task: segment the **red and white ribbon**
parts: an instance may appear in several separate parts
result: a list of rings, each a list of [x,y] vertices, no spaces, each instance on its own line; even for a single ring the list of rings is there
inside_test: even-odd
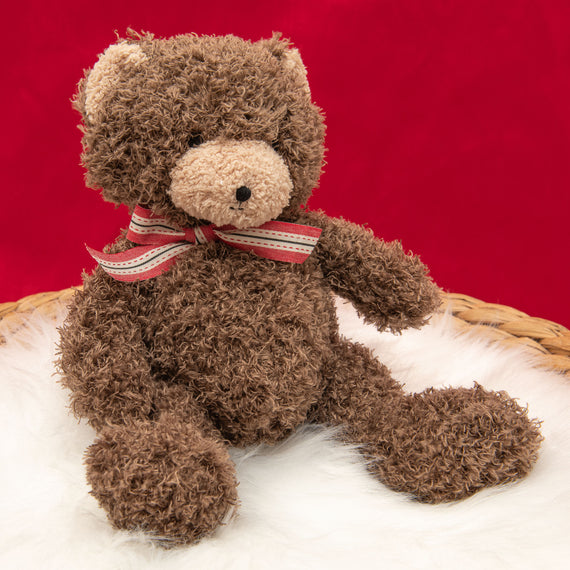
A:
[[[100,264],[101,268],[116,280],[127,282],[150,279],[164,273],[175,261],[177,257],[197,244],[219,241],[238,249],[252,252],[261,257],[273,260],[295,263],[303,263],[313,250],[322,232],[320,228],[292,223],[276,221],[270,221],[256,228],[239,229],[232,226],[217,227],[213,225],[207,225],[183,229],[174,228],[167,220],[140,206],[136,206],[126,235],[127,239],[138,245],[124,252],[109,254],[87,248],[92,257]]]

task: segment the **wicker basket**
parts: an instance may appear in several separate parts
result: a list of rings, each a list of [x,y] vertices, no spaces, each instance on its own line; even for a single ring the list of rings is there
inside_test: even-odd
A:
[[[515,346],[524,348],[535,356],[536,366],[556,370],[570,378],[570,331],[561,325],[539,318],[529,316],[522,312],[507,306],[487,303],[466,295],[451,293],[445,295],[445,300],[442,311],[450,310],[454,324],[459,330],[470,330],[477,334],[482,335],[503,346]],[[5,338],[19,331],[25,324],[27,317],[34,312],[53,318],[74,293],[75,287],[60,291],[40,293],[26,297],[18,301],[0,304],[0,344],[5,343]]]

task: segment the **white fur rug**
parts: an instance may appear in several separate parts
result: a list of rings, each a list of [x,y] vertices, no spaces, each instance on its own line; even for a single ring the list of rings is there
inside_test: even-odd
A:
[[[533,568],[567,568],[570,552],[570,384],[560,376],[531,369],[524,355],[516,351],[501,352],[472,337],[456,337],[445,323],[397,336],[382,334],[362,324],[346,304],[338,304],[344,334],[369,345],[411,392],[432,385],[472,385],[474,380],[492,389],[504,389],[529,406],[531,416],[544,419],[542,457],[529,478],[515,485],[484,491],[463,502],[438,506],[422,505],[383,487],[369,476],[356,450],[337,444],[331,431],[307,427],[277,448],[234,452],[239,474],[241,505],[238,518],[209,538],[192,547],[164,551],[142,536],[112,530],[85,483],[81,455],[94,436],[91,429],[68,415],[66,393],[56,382],[52,364],[57,333],[52,323],[35,319],[30,330],[0,348],[0,568],[7,569],[201,569],[298,569]]]

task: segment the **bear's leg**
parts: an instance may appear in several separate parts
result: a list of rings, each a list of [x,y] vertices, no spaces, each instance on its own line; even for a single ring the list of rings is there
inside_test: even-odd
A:
[[[477,385],[473,389],[463,388],[429,389],[417,394],[405,394],[400,385],[391,378],[389,370],[375,359],[367,348],[342,340],[335,348],[334,360],[326,370],[327,388],[312,417],[315,421],[345,426],[346,440],[363,445],[363,451],[370,461],[370,469],[380,480],[393,489],[413,494],[419,500],[432,503],[462,499],[484,487],[510,482],[527,475],[536,459],[540,443],[539,422],[528,419],[526,411],[504,393],[489,392]]]
[[[146,531],[161,539],[163,546],[191,543],[208,534],[220,525],[237,503],[237,495],[234,465],[223,442],[205,434],[199,427],[182,422],[173,416],[161,416],[159,421],[130,423],[130,425],[104,428],[95,442],[88,450],[86,460],[88,481],[92,487],[92,493],[107,512],[110,520],[118,529]]]

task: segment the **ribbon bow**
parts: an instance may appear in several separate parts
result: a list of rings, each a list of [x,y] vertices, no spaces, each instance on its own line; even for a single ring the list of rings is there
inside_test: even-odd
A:
[[[179,229],[170,225],[167,220],[140,206],[136,206],[126,235],[127,239],[138,245],[124,252],[109,254],[97,251],[87,247],[90,254],[110,276],[119,281],[130,282],[149,279],[164,273],[175,261],[178,256],[196,245],[214,241],[220,241],[230,246],[241,250],[254,252],[258,256],[273,260],[295,263],[303,263],[313,250],[322,231],[320,228],[292,223],[276,221],[270,221],[256,228],[239,229],[232,226],[203,225],[191,228]]]

